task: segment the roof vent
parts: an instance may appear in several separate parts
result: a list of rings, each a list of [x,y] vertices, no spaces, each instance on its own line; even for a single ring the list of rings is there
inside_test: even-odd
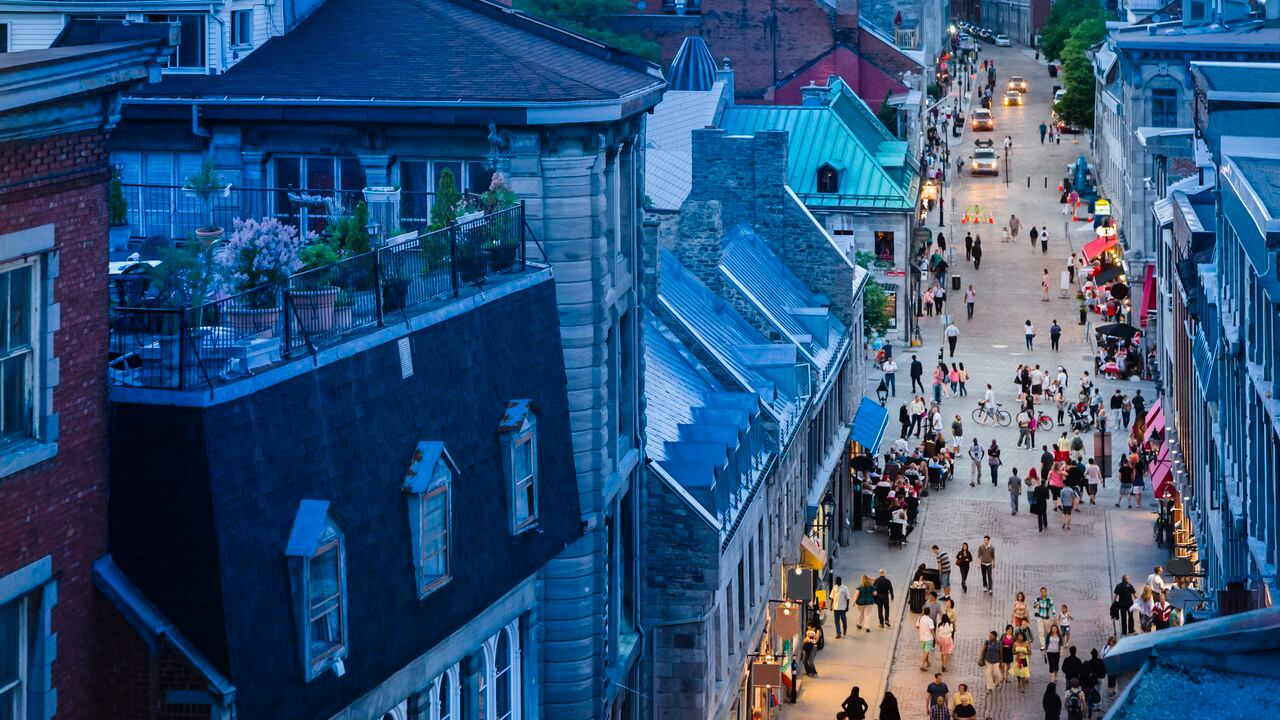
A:
[[[716,63],[702,37],[694,35],[685,38],[672,63],[669,75],[670,89],[678,91],[711,91],[716,79]]]
[[[414,370],[409,338],[405,337],[398,340],[398,352],[402,379],[406,379],[413,376]]]

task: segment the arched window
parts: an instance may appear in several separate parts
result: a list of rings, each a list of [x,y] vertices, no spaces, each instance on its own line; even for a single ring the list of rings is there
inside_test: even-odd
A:
[[[489,701],[489,680],[486,648],[482,646],[462,661],[461,674],[461,720],[491,720]]]
[[[446,672],[440,678],[437,688],[435,703],[435,711],[434,720],[454,720],[453,705],[453,691],[450,674]]]
[[[509,629],[504,629],[499,633],[494,654],[494,689],[496,720],[511,720],[513,716],[514,695],[512,686],[515,676],[513,669],[512,646]]]
[[[818,169],[816,178],[817,188],[817,193],[834,194],[839,192],[839,186],[840,180],[839,173],[831,164],[824,164]]]

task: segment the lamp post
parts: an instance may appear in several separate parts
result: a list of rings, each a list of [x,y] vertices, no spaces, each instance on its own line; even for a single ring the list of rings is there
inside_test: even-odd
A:
[[[886,406],[889,393],[884,379],[882,377],[876,389],[876,395],[882,407]]]

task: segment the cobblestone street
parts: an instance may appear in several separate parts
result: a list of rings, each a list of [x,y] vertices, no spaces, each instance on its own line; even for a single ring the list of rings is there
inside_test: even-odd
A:
[[[1067,229],[1058,201],[1057,185],[1069,163],[1088,150],[1087,135],[1066,135],[1060,144],[1040,144],[1037,126],[1048,120],[1054,80],[1026,47],[998,48],[984,43],[980,57],[997,62],[996,132],[986,134],[999,149],[1006,134],[1014,139],[1008,187],[1002,158],[1000,177],[951,176],[944,196],[949,219],[940,229],[936,210],[928,219],[930,230],[944,233],[955,257],[950,268],[977,291],[975,318],[966,321],[960,292],[949,290],[948,307],[961,331],[955,360],[970,371],[969,397],[943,400],[944,421],[960,414],[965,428],[964,446],[975,436],[986,448],[994,438],[1002,446],[1004,463],[997,486],[969,487],[969,459],[957,463],[957,480],[922,502],[920,524],[906,548],[888,549],[884,535],[861,533],[837,557],[836,572],[850,585],[883,567],[894,584],[893,631],[875,630],[836,640],[828,617],[826,648],[817,657],[819,676],[803,683],[798,704],[783,706],[785,719],[832,718],[852,685],[859,686],[875,717],[886,686],[896,694],[904,718],[925,718],[926,687],[939,666],[935,651],[931,672],[921,672],[914,614],[904,607],[907,585],[918,564],[936,565],[929,546],[936,543],[954,558],[963,541],[975,551],[984,534],[990,534],[997,553],[993,595],[984,594],[975,561],[968,593],[961,593],[958,568],[951,574],[958,615],[956,650],[944,679],[953,692],[964,682],[974,694],[979,718],[1026,720],[1042,716],[1041,703],[1049,673],[1042,655],[1033,651],[1030,687],[1020,694],[1013,683],[986,694],[977,662],[982,638],[1009,623],[1015,592],[1024,591],[1029,600],[1045,585],[1058,606],[1067,603],[1075,619],[1071,640],[1084,660],[1113,633],[1109,610],[1111,587],[1126,573],[1137,583],[1168,557],[1152,541],[1153,508],[1149,488],[1141,509],[1115,509],[1119,484],[1110,476],[1095,505],[1080,507],[1070,531],[1061,530],[1059,516],[1051,512],[1048,529],[1041,535],[1023,497],[1021,511],[1012,517],[1005,482],[1012,470],[1038,466],[1039,446],[1053,442],[1061,430],[1038,434],[1035,451],[1016,449],[1017,428],[979,427],[969,417],[989,382],[1006,409],[1015,409],[1014,371],[1020,363],[1032,362],[1051,370],[1062,364],[1070,374],[1073,393],[1081,371],[1093,369],[1086,328],[1079,325],[1073,292],[1064,298],[1057,287],[1067,258],[1092,237],[1088,222]],[[900,365],[897,398],[890,398],[885,446],[898,437],[898,406],[909,399],[911,349],[894,348]],[[923,317],[921,347],[914,350],[929,373],[943,344],[939,317]],[[997,104],[1010,75],[1023,75],[1030,84],[1026,106],[1003,108]],[[966,229],[981,235],[984,254],[980,271],[965,262],[963,240]],[[1118,387],[1131,396],[1137,388],[1154,401],[1154,389],[1149,383],[1097,381],[1106,398]],[[1049,230],[1048,253],[1031,247],[1026,235],[1033,223]],[[1000,231],[1014,213],[1024,222],[1018,242],[1003,244]],[[966,128],[963,137],[952,140],[952,171],[957,152],[967,158],[973,151],[973,132]],[[1063,330],[1060,352],[1051,352],[1047,329],[1056,318]],[[1023,322],[1030,318],[1036,329],[1035,351],[1024,352]],[[959,224],[961,211],[980,204],[983,224]],[[1052,279],[1050,301],[1042,301],[1041,274],[1047,268]],[[1126,447],[1122,428],[1114,436],[1113,453]],[[997,223],[984,222],[989,210]],[[1085,456],[1093,455],[1091,436]]]

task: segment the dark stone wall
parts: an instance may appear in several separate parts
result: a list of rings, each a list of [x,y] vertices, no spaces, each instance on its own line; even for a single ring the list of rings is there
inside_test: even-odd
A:
[[[568,418],[568,402],[553,283],[548,280],[410,334],[415,374],[402,380],[395,341],[386,343],[232,401],[204,409],[177,409],[137,404],[117,404],[111,477],[120,501],[112,503],[112,536],[117,560],[128,574],[236,683],[241,717],[308,718],[331,716],[427,651],[532,574],[582,533]],[[330,500],[330,515],[345,534],[347,563],[349,652],[343,678],[328,672],[308,683],[303,678],[285,548],[298,503],[304,499]],[[451,581],[420,601],[415,585],[403,479],[418,441],[442,440],[461,470],[452,487]],[[507,400],[531,397],[538,410],[539,529],[513,537],[509,531],[510,499],[496,429]]]

